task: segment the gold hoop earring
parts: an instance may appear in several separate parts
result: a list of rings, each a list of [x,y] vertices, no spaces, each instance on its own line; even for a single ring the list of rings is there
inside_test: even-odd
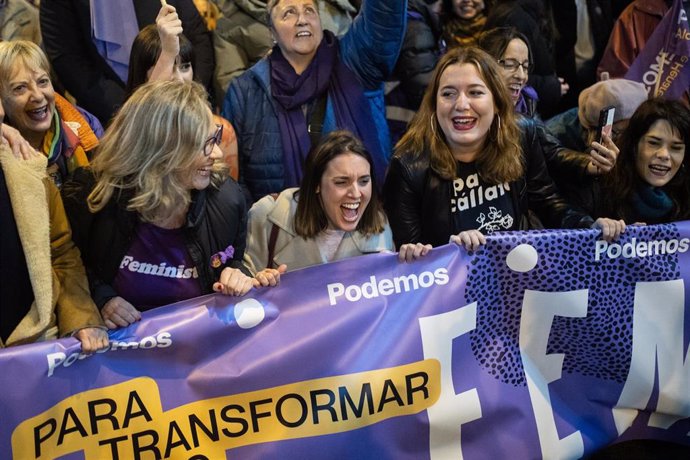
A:
[[[496,118],[497,120],[496,124],[496,128],[494,140],[500,143],[502,140],[502,134],[501,119],[499,114],[496,114]]]
[[[435,113],[432,113],[430,117],[430,126],[433,137],[438,137],[437,134],[435,125],[436,125],[435,117]]]

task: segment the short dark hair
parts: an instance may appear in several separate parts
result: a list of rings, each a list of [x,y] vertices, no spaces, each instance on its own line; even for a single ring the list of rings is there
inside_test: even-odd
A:
[[[658,98],[654,98],[643,102],[633,114],[626,129],[622,134],[619,145],[620,151],[615,167],[606,177],[605,185],[607,190],[607,194],[611,195],[610,203],[612,212],[616,212],[618,218],[624,218],[633,212],[629,201],[642,181],[636,169],[635,163],[638,153],[639,142],[657,120],[666,120],[672,128],[682,139],[685,145],[685,154],[681,167],[671,181],[663,188],[674,203],[674,210],[669,220],[677,220],[690,218],[690,110],[681,101]]]
[[[367,235],[380,233],[384,230],[385,222],[381,201],[378,195],[378,189],[373,172],[373,164],[371,156],[361,141],[351,132],[344,130],[338,130],[330,133],[321,139],[319,143],[312,149],[306,158],[303,177],[299,188],[298,201],[294,225],[296,233],[305,239],[314,237],[328,227],[328,220],[317,192],[323,175],[330,161],[342,154],[351,153],[361,156],[370,164],[372,192],[370,201],[357,226],[357,231]]]
[[[160,37],[155,24],[150,24],[143,28],[137,35],[133,43],[130,54],[128,76],[125,93],[127,99],[138,87],[147,82],[147,73],[155,64],[161,53],[161,46]],[[194,53],[192,44],[184,35],[180,35],[180,63],[190,62],[193,63],[194,59]]]

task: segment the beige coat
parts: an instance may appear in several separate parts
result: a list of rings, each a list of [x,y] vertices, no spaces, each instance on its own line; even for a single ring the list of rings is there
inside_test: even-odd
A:
[[[254,204],[248,213],[248,224],[247,247],[245,253],[245,265],[255,274],[266,267],[268,262],[268,243],[273,226],[276,225],[279,229],[274,250],[274,268],[285,263],[289,271],[314,265],[325,263],[315,239],[304,239],[296,234],[294,228],[294,218],[298,202],[294,197],[297,187],[283,191],[275,200],[271,195],[266,196]],[[336,260],[394,249],[390,227],[386,224],[385,230],[380,234],[367,237],[358,232],[349,232],[345,234],[335,254],[334,260]]]
[[[0,146],[0,165],[4,172],[13,212],[26,260],[35,299],[29,311],[4,343],[0,339],[0,347],[22,344],[64,336],[86,327],[103,327],[101,316],[90,297],[87,280],[79,252],[72,241],[70,228],[58,190],[46,176],[46,160],[43,156],[30,160],[17,160],[5,146]]]

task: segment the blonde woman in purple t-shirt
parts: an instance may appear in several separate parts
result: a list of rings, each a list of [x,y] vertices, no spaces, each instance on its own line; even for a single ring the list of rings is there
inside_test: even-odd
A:
[[[77,243],[88,271],[91,291],[108,327],[126,326],[139,319],[141,311],[215,291],[231,295],[243,295],[259,283],[242,265],[245,246],[247,209],[243,193],[237,183],[225,174],[218,145],[222,136],[222,127],[214,124],[204,88],[198,84],[175,81],[155,81],[140,86],[121,108],[106,133],[90,169],[77,171],[74,181],[65,185],[66,205]],[[269,269],[259,274],[263,284],[274,285],[279,279],[279,270]]]

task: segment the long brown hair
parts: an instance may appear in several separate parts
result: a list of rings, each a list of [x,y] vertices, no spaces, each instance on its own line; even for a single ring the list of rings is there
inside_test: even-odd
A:
[[[125,92],[125,101],[140,86],[148,81],[148,77],[147,72],[154,67],[162,51],[162,47],[160,37],[157,28],[155,24],[150,24],[140,30],[133,43],[130,53],[128,76]],[[194,52],[192,44],[185,35],[179,35],[179,64],[194,62]]]
[[[456,161],[450,149],[436,117],[437,99],[441,76],[450,65],[469,64],[473,65],[493,96],[496,114],[485,139],[484,146],[475,162],[476,167],[481,177],[489,183],[497,184],[516,180],[522,176],[524,171],[519,131],[513,104],[494,58],[476,47],[462,47],[451,50],[441,58],[437,64],[420,106],[407,131],[395,147],[395,155],[401,156],[405,155],[420,156],[425,150],[430,153],[430,168],[443,178],[449,180],[456,178]]]

